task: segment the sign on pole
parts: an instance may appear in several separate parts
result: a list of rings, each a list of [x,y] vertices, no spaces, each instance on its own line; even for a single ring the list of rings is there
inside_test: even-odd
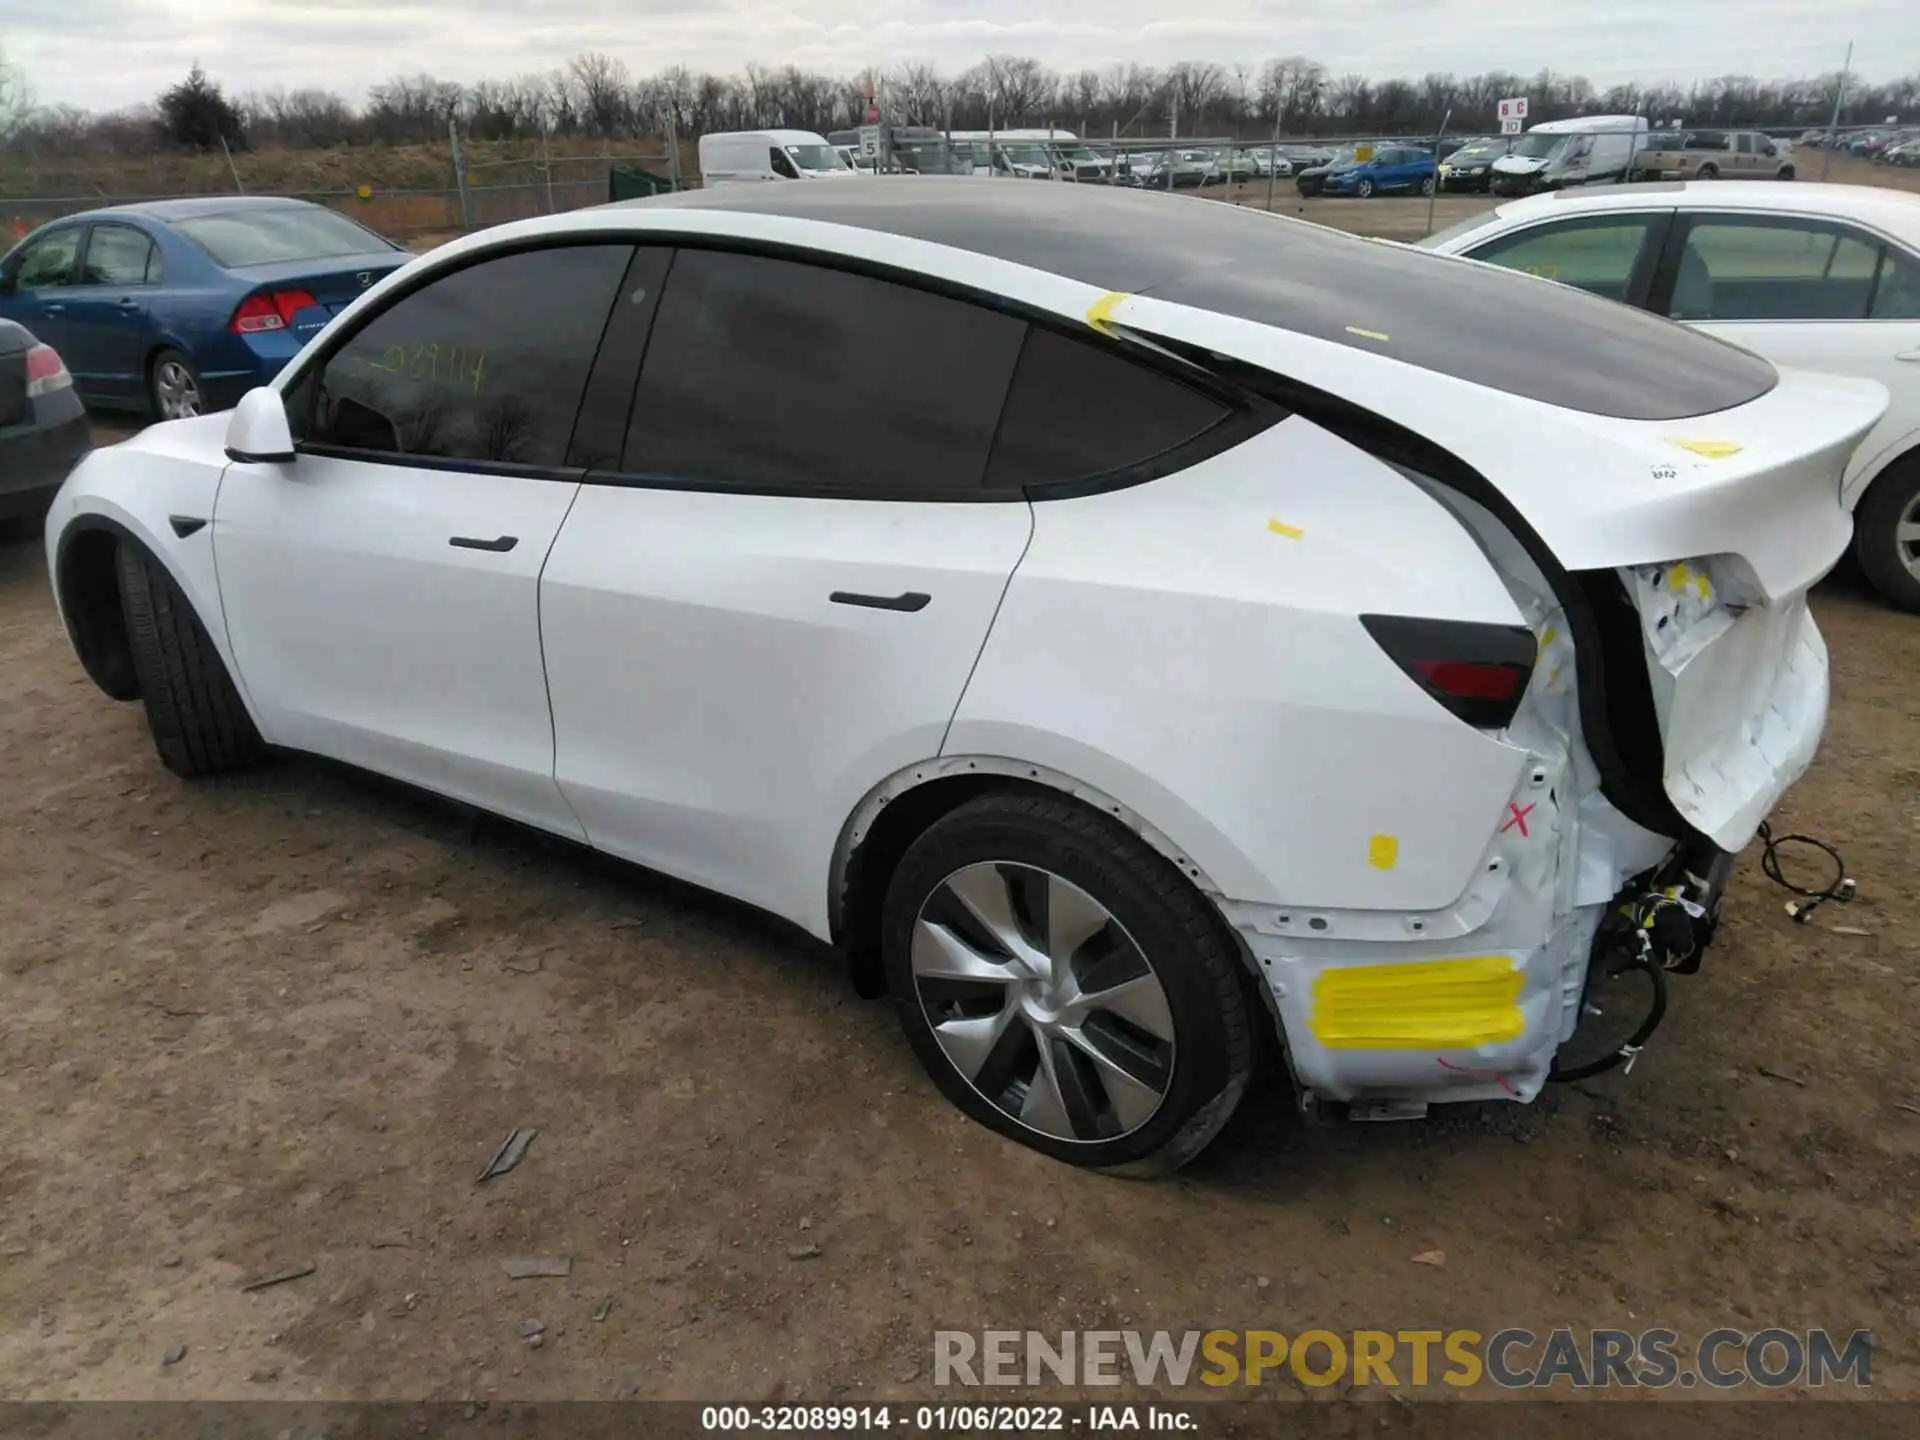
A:
[[[1498,101],[1497,112],[1501,125],[1501,133],[1506,135],[1519,134],[1524,128],[1524,123],[1528,115],[1528,98],[1523,96],[1503,98]]]
[[[859,127],[859,148],[863,157],[873,159],[878,157],[880,146],[880,131],[878,125],[871,124]]]

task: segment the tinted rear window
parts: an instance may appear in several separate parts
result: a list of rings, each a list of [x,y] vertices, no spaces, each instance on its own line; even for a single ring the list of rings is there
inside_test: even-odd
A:
[[[1767,361],[1679,325],[1565,286],[1230,205],[1195,205],[1187,199],[1100,186],[987,185],[902,176],[881,185],[827,184],[720,187],[635,202],[653,208],[711,209],[795,215],[923,239],[1073,278],[1100,288],[1146,294],[1379,353],[1410,365],[1564,408],[1636,420],[1669,420],[1710,413],[1747,403],[1773,388],[1778,377]]]
[[[345,217],[320,207],[292,207],[249,209],[171,221],[174,229],[199,244],[221,266],[236,267],[356,255],[395,249],[389,242]]]
[[[1144,463],[1211,428],[1229,413],[1223,404],[1095,344],[1036,326],[1029,330],[1006,402],[988,473],[989,487],[1012,488],[1089,478]]]

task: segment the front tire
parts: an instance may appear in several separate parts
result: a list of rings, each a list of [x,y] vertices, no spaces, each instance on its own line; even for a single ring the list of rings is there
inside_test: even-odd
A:
[[[1435,191],[1435,181],[1433,177],[1427,177],[1422,181],[1419,192],[1422,197],[1429,197],[1433,195]]]
[[[1856,514],[1856,552],[1862,568],[1876,591],[1889,603],[1911,613],[1920,614],[1920,455],[1911,455],[1887,469],[1872,483]]]
[[[203,625],[173,579],[150,555],[129,543],[123,543],[116,554],[123,615],[149,726],[162,762],[174,773],[186,778],[239,770],[260,762],[266,748]]]
[[[1362,178],[1356,184],[1355,191],[1356,197],[1364,200],[1372,196],[1375,188],[1372,179]]]
[[[1237,952],[1216,911],[1174,866],[1119,823],[1061,797],[1001,793],[969,802],[930,827],[906,852],[890,884],[882,913],[882,956],[905,1036],[938,1088],[973,1120],[1044,1153],[1075,1165],[1143,1177],[1169,1173],[1195,1157],[1232,1117],[1255,1066],[1253,1016]]]

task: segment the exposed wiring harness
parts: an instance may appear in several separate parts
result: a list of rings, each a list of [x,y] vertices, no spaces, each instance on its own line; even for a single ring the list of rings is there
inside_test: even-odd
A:
[[[1801,901],[1788,903],[1787,912],[1796,923],[1806,924],[1819,906],[1830,901],[1842,904],[1850,903],[1855,898],[1856,882],[1847,875],[1844,862],[1836,848],[1815,838],[1797,834],[1775,837],[1767,823],[1762,822],[1756,832],[1763,845],[1761,868],[1767,878],[1799,897]],[[1797,844],[1818,851],[1831,863],[1833,878],[1827,885],[1815,887],[1803,886],[1785,879],[1781,868],[1779,847]]]
[[[1668,1005],[1667,963],[1654,949],[1654,925],[1663,908],[1686,909],[1685,901],[1654,891],[1634,904],[1620,907],[1614,914],[1630,929],[1615,937],[1619,943],[1607,946],[1602,956],[1589,970],[1587,989],[1590,994],[1596,980],[1639,969],[1647,974],[1651,995],[1646,1014],[1629,1037],[1615,1049],[1581,1064],[1563,1068],[1556,1060],[1547,1077],[1550,1082],[1565,1083],[1587,1079],[1624,1065],[1629,1072],[1633,1063],[1663,1019]],[[1596,1014],[1602,1013],[1583,995],[1582,1008]]]

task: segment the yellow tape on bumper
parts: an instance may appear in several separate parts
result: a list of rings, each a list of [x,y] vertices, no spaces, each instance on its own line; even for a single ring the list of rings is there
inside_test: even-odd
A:
[[[1332,968],[1321,972],[1314,982],[1309,1027],[1315,1038],[1328,1049],[1459,1049],[1511,1040],[1525,1031],[1525,1018],[1517,1002],[1524,977],[1510,956],[1484,956],[1434,961]]]

